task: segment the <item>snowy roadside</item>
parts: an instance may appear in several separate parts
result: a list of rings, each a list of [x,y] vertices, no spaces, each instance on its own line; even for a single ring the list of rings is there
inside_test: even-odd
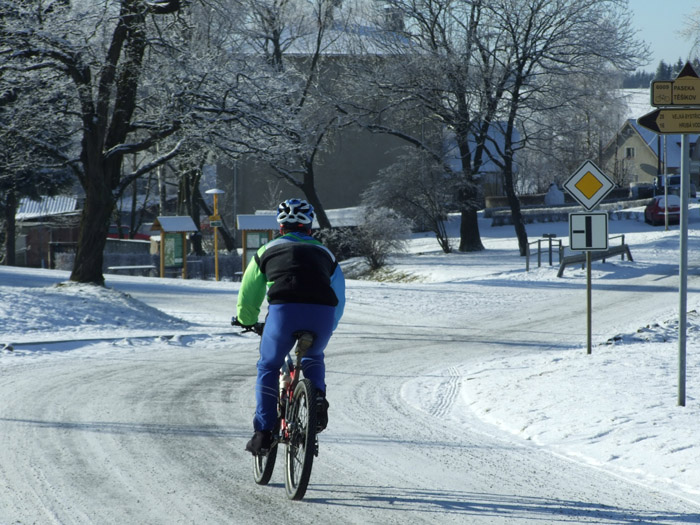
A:
[[[425,411],[444,393],[445,376],[460,394],[448,416],[462,428],[472,425],[474,417],[525,442],[658,489],[665,487],[700,505],[700,422],[700,359],[695,351],[700,345],[700,320],[695,312],[689,315],[687,407],[676,407],[677,328],[668,312],[638,311],[639,326],[620,325],[621,334],[610,333],[611,344],[596,345],[589,357],[583,349],[561,344],[544,352],[532,351],[473,362],[407,382],[401,393],[406,402]],[[137,345],[165,345],[179,342],[160,339],[158,333],[215,339],[228,328],[224,313],[232,306],[238,284],[121,277],[110,282],[149,295],[151,307],[121,291],[80,286],[54,286],[68,277],[60,272],[0,268],[0,343],[101,338],[113,343],[96,343],[72,354],[97,356],[130,347],[129,338],[144,337]],[[495,312],[532,296],[543,282],[551,287],[581,283],[584,271],[570,270],[564,279],[557,279],[555,270],[548,267],[526,272],[511,235],[513,228],[490,228],[484,220],[482,230],[488,250],[479,255],[443,254],[435,249],[435,240],[423,234],[412,241],[409,253],[394,259],[394,269],[420,277],[420,283],[399,289],[380,283],[349,281],[349,292],[383,308],[388,320],[393,314],[397,327],[406,322],[404,312],[391,310],[398,299],[449,324],[459,312],[475,307]],[[610,228],[627,233],[636,260],[595,267],[594,278],[599,281],[614,273],[616,285],[624,288],[625,279],[647,274],[670,275],[677,256],[677,232],[654,229],[636,221],[614,221]],[[47,347],[6,349],[0,344],[0,368],[32,357],[51,358],[52,350]],[[218,317],[186,298],[218,293],[228,301]],[[565,238],[565,224],[529,225],[528,230],[534,239],[546,230]],[[690,240],[695,253],[700,245],[699,231],[693,230]],[[449,293],[450,302],[436,300],[441,293]]]
[[[548,351],[466,364],[456,370],[444,371],[443,375],[459,376],[460,399],[451,415],[456,424],[470,426],[470,413],[483,421],[518,438],[583,463],[612,472],[656,489],[666,488],[700,505],[700,447],[698,439],[700,432],[700,359],[693,350],[700,347],[700,316],[694,312],[689,317],[686,407],[677,406],[678,365],[677,322],[658,323],[631,334],[617,335],[614,341],[593,347],[591,355],[586,355],[585,348]],[[406,385],[402,393],[412,405],[426,409],[426,393],[435,391],[439,378]]]

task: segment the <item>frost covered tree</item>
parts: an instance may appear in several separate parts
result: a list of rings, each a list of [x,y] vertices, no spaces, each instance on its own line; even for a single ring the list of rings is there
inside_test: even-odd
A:
[[[590,83],[580,79],[592,79],[606,70],[632,70],[641,63],[642,44],[635,39],[626,2],[614,0],[489,0],[482,3],[487,32],[479,35],[482,62],[494,64],[488,71],[496,72],[498,90],[484,89],[499,107],[497,114],[503,125],[504,147],[490,158],[501,167],[504,179],[504,189],[510,206],[521,255],[527,254],[527,236],[516,190],[516,152],[526,144],[529,138],[527,131],[538,128],[532,123],[558,108],[567,107],[576,112],[577,103],[590,97]],[[590,113],[581,117],[590,121],[594,116]],[[519,135],[515,132],[519,126],[526,133]],[[595,148],[590,145],[584,151],[589,152]]]
[[[391,23],[378,41],[383,57],[375,71],[375,85],[388,102],[375,113],[378,117],[368,128],[402,137],[418,147],[441,155],[423,141],[418,130],[384,121],[386,115],[400,107],[422,116],[424,124],[452,132],[456,144],[454,168],[463,181],[457,200],[461,209],[460,251],[482,250],[476,212],[482,204],[479,192],[479,180],[482,168],[494,142],[494,128],[505,140],[501,148],[491,159],[500,162],[506,182],[504,187],[515,216],[519,216],[519,203],[514,193],[515,153],[529,137],[514,132],[523,122],[551,109],[547,95],[555,84],[560,88],[564,84],[551,80],[575,73],[600,74],[600,66],[627,67],[634,65],[639,45],[633,38],[625,17],[625,2],[617,0],[387,0],[384,7],[398,23]],[[516,230],[521,248],[528,243],[522,220],[516,220]],[[566,85],[566,93],[573,97],[578,87],[573,83]]]
[[[122,178],[123,156],[148,149],[155,143],[178,130],[180,122],[170,119],[159,119],[157,115],[139,115],[138,88],[146,49],[150,42],[149,29],[156,38],[152,17],[172,16],[180,10],[179,0],[148,2],[140,0],[123,0],[116,2],[54,2],[46,1],[2,3],[0,32],[0,72],[43,72],[45,76],[71,80],[72,86],[71,99],[80,141],[78,158],[70,164],[86,193],[76,257],[70,280],[81,282],[103,284],[102,265],[104,247],[111,215],[117,197],[124,185],[131,181]],[[174,155],[172,150],[139,170],[145,172]]]
[[[442,163],[436,163],[433,158],[421,150],[410,147],[406,147],[398,162],[380,172],[377,178],[363,194],[363,205],[370,207],[382,207],[395,210],[401,215],[408,218],[419,228],[433,232],[443,252],[450,253],[452,248],[445,224],[455,193],[455,182],[453,176]]]
[[[364,258],[371,270],[376,270],[384,266],[390,254],[404,252],[411,229],[411,221],[402,216],[395,211],[384,207],[367,207],[364,212],[362,220],[356,230],[350,234],[346,242],[351,243],[351,248],[353,252]]]
[[[320,227],[329,229],[331,225],[316,189],[316,170],[319,154],[330,145],[337,130],[349,124],[337,109],[337,101],[345,94],[344,65],[337,55],[347,54],[345,28],[349,14],[341,8],[341,3],[334,0],[238,0],[239,10],[245,15],[238,31],[250,65],[247,77],[239,82],[248,84],[257,104],[248,106],[245,112],[250,116],[242,123],[247,132],[228,141],[231,152],[250,156],[267,165],[283,180],[300,189],[315,209]]]
[[[73,179],[67,166],[65,152],[71,150],[70,135],[67,125],[60,121],[50,126],[46,126],[46,115],[62,113],[61,99],[62,95],[60,82],[48,85],[46,80],[34,75],[24,78],[18,77],[9,71],[0,77],[0,221],[3,225],[5,265],[15,265],[15,217],[21,198],[38,200],[43,196],[53,196],[67,189],[72,185]],[[52,95],[44,98],[38,97],[34,94],[43,90],[49,91]],[[26,131],[32,129],[31,134]]]

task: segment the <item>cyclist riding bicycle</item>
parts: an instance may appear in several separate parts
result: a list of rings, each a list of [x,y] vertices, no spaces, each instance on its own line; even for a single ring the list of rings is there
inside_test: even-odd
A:
[[[345,283],[342,271],[331,251],[319,241],[310,236],[314,214],[313,207],[303,199],[289,199],[279,204],[277,217],[281,236],[261,247],[247,266],[242,281],[237,300],[237,321],[244,327],[253,326],[258,320],[261,305],[267,294],[268,310],[260,345],[260,357],[257,364],[256,399],[256,411],[253,422],[254,434],[245,449],[255,456],[270,449],[273,439],[273,432],[277,419],[278,377],[285,358],[295,343],[294,333],[301,331],[314,332],[314,340],[302,361],[304,376],[310,380],[318,391],[318,431],[324,430],[328,423],[325,377],[324,351],[343,313],[345,300]]]

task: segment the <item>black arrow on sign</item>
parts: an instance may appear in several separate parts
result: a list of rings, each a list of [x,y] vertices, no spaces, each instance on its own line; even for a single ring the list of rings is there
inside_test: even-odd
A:
[[[657,119],[661,111],[662,110],[656,110],[644,115],[636,120],[639,125],[656,133],[660,133],[660,129],[657,124]]]

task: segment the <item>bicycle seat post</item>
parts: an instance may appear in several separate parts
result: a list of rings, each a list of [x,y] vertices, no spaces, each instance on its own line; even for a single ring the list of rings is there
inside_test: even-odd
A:
[[[307,331],[294,332],[294,336],[297,340],[295,351],[295,355],[297,356],[297,365],[299,368],[302,357],[303,358],[307,351],[313,343],[314,339],[314,333]]]

